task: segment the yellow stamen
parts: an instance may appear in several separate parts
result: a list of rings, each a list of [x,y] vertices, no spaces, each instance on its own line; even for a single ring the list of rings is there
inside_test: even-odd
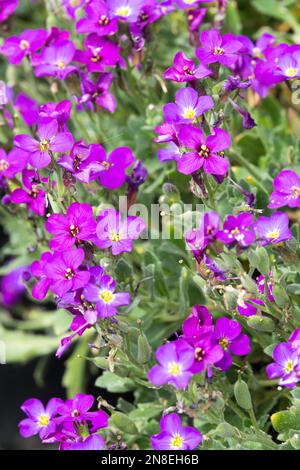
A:
[[[50,148],[50,143],[47,139],[43,139],[39,144],[39,148],[42,153],[47,152]]]
[[[196,114],[195,110],[191,108],[187,108],[184,110],[183,117],[186,119],[194,119]]]
[[[214,55],[222,55],[224,54],[224,50],[220,47],[214,47],[213,52]]]
[[[111,291],[107,290],[102,290],[100,293],[100,298],[106,303],[110,303],[113,299],[113,293],[112,295]]]
[[[275,240],[279,238],[280,234],[278,230],[273,230],[275,231],[271,231],[267,233],[267,238],[273,239]]]
[[[117,16],[126,17],[130,16],[131,12],[132,11],[130,7],[126,6],[121,6],[123,7],[118,8],[115,13],[116,13]]]
[[[224,351],[227,351],[228,349],[229,343],[228,339],[224,338],[220,338],[218,342],[221,347],[222,347]]]
[[[39,426],[43,426],[43,427],[48,425],[50,420],[49,416],[45,414],[41,414],[38,422]]]
[[[64,69],[65,67],[65,63],[63,61],[59,61],[57,65],[59,69]]]
[[[175,362],[174,362],[170,364],[169,367],[168,371],[170,375],[174,376],[178,376],[180,374],[181,370],[181,368],[179,364]]]
[[[298,74],[298,70],[297,68],[293,68],[291,67],[287,69],[285,73],[286,76],[289,77],[293,78],[294,77]]]
[[[122,239],[121,238],[120,234],[115,231],[111,231],[109,237],[112,242],[118,242]]]
[[[286,362],[285,367],[284,369],[286,373],[290,373],[293,372],[294,368],[293,362],[290,360]]]
[[[184,438],[178,434],[174,434],[172,440],[171,439],[171,444],[172,448],[179,449],[181,449],[184,442]]]

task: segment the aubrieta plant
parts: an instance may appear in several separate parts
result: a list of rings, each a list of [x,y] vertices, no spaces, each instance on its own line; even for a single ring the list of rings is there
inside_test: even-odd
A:
[[[277,450],[300,449],[300,274],[300,189],[299,138],[300,32],[295,1],[108,0],[44,1],[29,2],[0,0],[0,72],[0,157],[1,221],[8,240],[2,251],[0,340],[4,342],[8,364],[38,359],[35,377],[47,383],[46,362],[63,358],[66,369],[62,381],[66,396],[50,399],[47,404],[24,395],[24,403],[16,404],[25,414],[18,427],[22,438],[38,436],[42,443],[63,450],[144,449],[167,450]],[[96,397],[89,393],[94,384],[100,390]]]

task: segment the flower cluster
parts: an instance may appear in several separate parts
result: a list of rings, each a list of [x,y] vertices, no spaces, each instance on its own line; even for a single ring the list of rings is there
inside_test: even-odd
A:
[[[149,379],[154,385],[159,386],[166,384],[170,384],[179,389],[185,389],[188,385],[193,375],[204,371],[211,377],[213,367],[226,372],[230,367],[232,363],[232,354],[239,356],[244,356],[250,353],[250,341],[248,336],[242,332],[242,327],[238,322],[224,317],[219,318],[214,324],[212,315],[205,306],[195,306],[192,310],[192,314],[185,320],[182,326],[182,335],[177,339],[158,348],[156,352],[156,358],[159,363],[150,370],[149,375]]]
[[[300,380],[300,328],[297,328],[290,336],[287,342],[281,343],[274,347],[273,355],[274,363],[269,364],[266,369],[269,379],[276,379],[280,377],[279,384],[288,388],[294,387]]]

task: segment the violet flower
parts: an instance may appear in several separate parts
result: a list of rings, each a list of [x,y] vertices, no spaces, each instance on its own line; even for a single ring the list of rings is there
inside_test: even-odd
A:
[[[110,15],[118,19],[131,23],[137,21],[139,15],[140,9],[143,3],[143,0],[106,0],[107,7]]]
[[[16,97],[14,103],[14,108],[19,111],[26,125],[30,127],[36,125],[38,121],[39,116],[38,111],[38,105],[36,101],[24,93],[20,92]]]
[[[169,142],[167,146],[158,150],[158,160],[163,163],[169,161],[173,160],[177,161],[180,159],[181,155],[180,147],[179,147],[173,142]]]
[[[269,274],[269,279],[267,279],[267,290],[268,300],[271,302],[275,301],[274,300],[273,293],[273,289],[272,276],[270,272]],[[263,294],[265,293],[265,282],[266,276],[262,275],[260,275],[256,280],[257,286],[260,293]]]
[[[186,236],[186,241],[188,246],[193,252],[196,256],[200,254],[209,244],[214,242],[219,231],[220,225],[220,217],[215,211],[211,211],[202,215],[198,228],[187,231]]]
[[[94,237],[96,228],[96,223],[94,219],[92,207],[87,203],[82,204],[75,202],[68,207],[66,215],[60,214],[54,214],[50,215],[45,224],[46,229],[49,233],[54,234],[54,236],[49,243],[50,248],[55,251],[64,251],[70,249],[75,244],[79,244],[84,241],[90,240]]]
[[[172,80],[178,82],[188,82],[203,78],[208,76],[212,73],[210,69],[201,64],[196,66],[193,60],[188,58],[183,52],[178,52],[175,56],[173,61],[173,65],[165,71],[163,76],[167,80]]]
[[[213,331],[213,319],[212,315],[206,307],[198,305],[192,308],[192,314],[187,317],[182,326],[183,338],[191,344],[195,343],[203,334]]]
[[[77,50],[74,59],[76,61],[84,64],[89,72],[105,72],[106,67],[115,67],[119,60],[120,56],[119,52],[120,50],[118,46],[113,42],[105,38],[101,37],[94,33],[92,33],[85,39],[84,44],[85,50]]]
[[[262,300],[253,298],[252,297],[243,295],[246,293],[242,292],[237,301],[237,310],[240,315],[248,317],[255,315],[256,315],[258,309],[262,306],[264,306],[264,302]]]
[[[227,173],[229,166],[229,161],[219,155],[221,152],[230,147],[231,141],[229,133],[219,128],[215,128],[213,134],[205,138],[202,130],[191,126],[184,126],[179,133],[179,139],[180,143],[189,149],[194,150],[191,152],[184,153],[177,163],[178,171],[187,175],[199,171],[202,167],[204,172],[216,175],[224,175]]]
[[[107,36],[115,34],[118,30],[118,26],[117,19],[113,18],[109,13],[107,5],[105,1],[99,0],[101,1],[93,1],[87,4],[85,8],[86,17],[80,19],[76,24],[76,29],[77,33],[96,33],[100,36]]]
[[[44,216],[46,211],[46,193],[41,188],[41,181],[38,174],[32,170],[23,170],[22,174],[22,178],[24,189],[20,188],[13,190],[10,196],[10,202],[13,204],[26,204],[28,209],[40,216]]]
[[[31,266],[31,272],[32,276],[38,278],[38,282],[33,286],[32,291],[32,295],[35,299],[39,300],[43,300],[46,296],[50,287],[52,280],[47,276],[46,271],[46,267],[52,260],[54,255],[49,252],[43,252],[39,260],[34,261]]]
[[[45,407],[43,405],[40,400],[33,398],[24,402],[21,407],[22,411],[29,417],[23,420],[19,424],[19,430],[22,437],[27,438],[39,434],[40,438],[42,439],[46,438],[49,434],[54,432],[56,428],[55,415],[56,417],[58,408],[62,405],[62,401],[57,398],[52,398]]]
[[[70,18],[74,20],[76,17],[77,10],[81,8],[86,2],[86,0],[62,0],[62,3],[66,12],[66,13],[69,17]]]
[[[188,426],[184,427],[182,426],[180,418],[177,414],[173,413],[165,416],[160,420],[160,427],[161,433],[151,436],[151,444],[154,450],[192,450],[198,447],[203,438],[201,434],[197,429]]]
[[[24,170],[27,164],[28,158],[28,153],[17,148],[11,150],[7,155],[4,150],[0,148],[0,175],[8,179],[12,178],[17,174]]]
[[[173,103],[169,103],[163,107],[165,119],[167,122],[184,123],[192,123],[195,119],[203,114],[207,111],[213,108],[214,104],[213,99],[209,96],[199,96],[195,90],[191,88],[184,88],[179,90],[176,94],[175,104]]]
[[[216,321],[214,335],[217,342],[222,348],[224,352],[223,358],[218,362],[216,363],[216,367],[220,368],[223,372],[229,369],[232,363],[231,354],[242,356],[246,355],[250,353],[250,340],[247,335],[242,333],[242,327],[237,321],[231,320],[225,317],[221,317]]]
[[[51,161],[51,153],[68,151],[73,145],[73,138],[70,132],[58,132],[58,124],[56,120],[49,118],[45,118],[39,123],[37,132],[39,141],[28,135],[23,135],[23,134],[15,136],[14,141],[15,146],[29,153],[29,163],[35,168],[39,169],[48,166]]]
[[[222,243],[227,244],[231,244],[238,243],[241,247],[246,247],[253,243],[255,239],[255,233],[252,227],[254,222],[253,217],[251,214],[245,212],[240,214],[236,217],[232,215],[227,216],[226,220],[225,220],[223,225],[223,229],[218,232],[217,237]]]
[[[103,148],[100,149],[101,146],[93,146],[91,150],[91,155],[95,154],[98,155],[98,162],[102,167],[102,171],[98,174],[99,181],[101,185],[108,189],[116,189],[120,187],[125,183],[127,176],[125,170],[132,164],[134,160],[134,155],[129,147],[119,147],[114,150],[107,156]]]
[[[230,33],[222,36],[218,30],[209,30],[203,31],[200,35],[200,40],[203,47],[196,50],[196,55],[201,62],[205,65],[210,64],[217,62],[229,68],[233,67],[238,58],[238,52],[242,47],[242,43],[238,41],[234,35]]]
[[[299,382],[300,378],[300,371],[299,350],[295,350],[290,343],[281,343],[276,346],[273,352],[273,358],[275,362],[270,364],[266,367],[266,371],[269,379],[280,378],[279,384],[288,388],[292,388]]]
[[[26,266],[22,266],[12,270],[3,276],[0,280],[0,288],[1,302],[5,307],[10,307],[17,303],[24,293],[26,289],[24,282],[29,278],[30,278],[30,274]]]
[[[256,222],[253,227],[257,233],[258,238],[259,242],[262,246],[270,244],[276,245],[291,238],[292,234],[289,228],[289,221],[288,214],[280,212],[275,212],[269,217],[262,216],[258,218]]]
[[[197,374],[214,365],[220,361],[224,357],[224,352],[221,346],[217,343],[215,338],[213,332],[207,331],[209,332],[203,332],[203,334],[197,341],[193,342],[194,354],[194,361],[192,366],[190,370],[193,374]]]
[[[0,48],[0,53],[6,56],[11,64],[17,65],[21,63],[23,59],[26,55],[30,55],[38,50],[42,48],[45,43],[47,36],[47,31],[41,29],[35,30],[28,29],[21,33],[20,36],[12,36],[6,39],[3,44]]]
[[[99,434],[95,433],[88,436],[88,437],[84,439],[82,438],[76,442],[73,443],[68,446],[68,450],[78,451],[83,450],[89,451],[102,450],[105,448],[105,443],[103,439]]]
[[[121,254],[123,252],[131,252],[132,250],[133,240],[138,238],[145,228],[145,223],[141,218],[132,216],[122,220],[119,213],[113,209],[108,209],[100,212],[96,231],[97,237],[93,242],[102,249],[111,248],[111,251],[114,256]]]
[[[75,422],[81,423],[87,420],[91,422],[91,430],[92,432],[104,427],[107,427],[108,423],[108,415],[103,410],[93,411],[89,411],[95,401],[93,396],[84,394],[78,393],[74,398],[66,400],[66,402],[61,404],[58,408],[58,413],[60,416],[57,420],[58,423],[63,422]]]
[[[50,76],[54,76],[60,80],[64,80],[72,73],[77,72],[77,67],[70,65],[74,58],[75,52],[75,46],[73,42],[66,40],[56,42],[54,46],[47,47],[43,50],[36,66],[34,70],[35,76],[39,77]]]
[[[160,386],[166,384],[170,384],[179,389],[184,389],[187,387],[192,376],[190,369],[194,361],[194,350],[187,342],[181,339],[176,340],[176,341],[160,346],[155,353],[158,364],[151,368],[148,375],[150,382],[156,386]]]
[[[98,106],[105,109],[111,113],[115,111],[117,104],[116,100],[114,96],[109,90],[111,86],[114,77],[112,73],[104,73],[99,76],[96,82],[94,82],[88,78],[87,74],[82,74],[81,85],[82,96],[77,100],[79,105],[84,105],[97,111]]]
[[[9,16],[13,14],[13,13],[19,5],[19,0],[1,0],[0,18],[0,22],[4,22]]]
[[[103,170],[103,166],[98,158],[105,158],[105,151],[102,146],[95,144],[87,145],[82,141],[76,141],[74,144],[69,154],[64,155],[59,159],[57,163],[68,171],[79,181],[86,184],[93,180],[95,180]]]
[[[300,207],[300,179],[294,171],[290,170],[282,170],[274,179],[274,190],[270,196],[270,201],[268,207],[274,209],[285,206],[293,207]]]
[[[50,102],[46,104],[41,105],[39,108],[39,114],[40,122],[45,119],[45,122],[49,122],[49,118],[57,120],[58,125],[58,131],[60,132],[64,131],[68,131],[66,124],[69,121],[72,107],[71,101],[67,100],[62,100],[61,102],[57,103]]]

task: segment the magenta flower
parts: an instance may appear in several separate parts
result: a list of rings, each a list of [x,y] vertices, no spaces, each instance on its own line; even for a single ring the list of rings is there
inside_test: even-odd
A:
[[[17,65],[21,63],[23,59],[26,55],[30,55],[38,50],[42,48],[45,43],[47,36],[47,31],[41,29],[35,30],[28,29],[21,33],[20,36],[13,36],[6,39],[0,49],[0,52],[7,57],[10,63]]]
[[[270,364],[266,367],[266,371],[269,379],[280,378],[279,384],[288,388],[292,388],[299,382],[300,378],[300,371],[299,350],[295,350],[290,343],[281,343],[275,347],[273,353],[274,363]]]
[[[24,93],[19,93],[16,97],[16,98],[14,102],[14,108],[18,110],[20,113],[24,121],[27,126],[32,126],[37,124],[39,115],[38,112],[38,105],[36,101],[28,96]]]
[[[225,317],[221,317],[216,321],[214,335],[217,342],[222,348],[224,352],[223,358],[218,362],[216,363],[216,367],[220,368],[223,372],[229,369],[232,363],[231,353],[235,355],[240,356],[246,355],[250,353],[250,340],[247,335],[242,333],[242,327],[237,321],[231,320]]]
[[[62,102],[56,103],[51,102],[46,104],[41,105],[39,108],[39,113],[40,121],[45,120],[45,122],[51,118],[56,120],[58,124],[58,128],[59,132],[68,130],[66,124],[70,118],[71,108],[72,110],[72,105],[71,101],[67,100],[63,100]]]
[[[275,80],[279,79],[282,81],[300,77],[300,51],[292,53],[288,52],[280,56],[276,64],[275,70],[273,71],[275,78]]]
[[[233,34],[226,34],[222,36],[218,30],[209,30],[203,31],[200,35],[200,39],[202,46],[202,48],[197,49],[196,54],[199,60],[204,64],[209,64],[217,62],[229,68],[233,67],[238,58],[238,52],[242,47],[242,43],[238,41]]]
[[[104,1],[93,1],[89,3],[85,6],[86,17],[79,20],[76,24],[76,31],[79,33],[96,33],[100,36],[105,36],[112,35],[116,33],[118,29],[117,19],[113,18],[109,15],[108,8]]]
[[[77,100],[79,105],[84,105],[96,111],[98,110],[98,107],[103,108],[112,113],[114,112],[117,106],[116,100],[114,96],[109,90],[111,86],[114,77],[112,73],[102,73],[99,77],[95,83],[91,80],[87,78],[87,74],[83,74],[81,81],[82,96]]]
[[[274,179],[274,190],[270,197],[270,201],[268,207],[274,209],[285,206],[294,207],[300,207],[300,179],[294,171],[290,170],[282,170]]]
[[[120,293],[115,293],[116,285],[116,281],[108,275],[102,272],[94,285],[90,283],[84,288],[83,293],[84,297],[86,300],[95,304],[99,317],[103,318],[110,317],[117,314],[118,312],[117,308],[121,306],[130,305],[130,296],[128,292]]]
[[[210,69],[200,64],[201,65],[196,66],[193,60],[188,58],[183,52],[178,52],[175,56],[173,61],[173,65],[164,72],[164,78],[167,80],[172,80],[178,82],[188,82],[192,81],[209,76],[212,73]]]
[[[122,220],[119,213],[113,209],[107,209],[100,213],[96,230],[97,238],[93,242],[102,249],[111,248],[111,251],[114,256],[118,255],[124,252],[131,252],[132,250],[133,240],[138,238],[145,228],[145,223],[141,218],[132,216]]]
[[[176,340],[176,341],[160,346],[157,350],[155,355],[159,365],[156,365],[150,369],[148,376],[151,383],[158,387],[165,384],[170,384],[179,389],[184,389],[187,387],[192,376],[191,367],[194,361],[194,350],[187,342],[181,339]]]
[[[106,67],[115,67],[120,59],[119,48],[115,43],[102,37],[101,37],[94,33],[92,33],[86,38],[84,42],[85,50],[77,50],[75,56],[76,61],[84,64],[89,72],[105,72]]]
[[[198,305],[192,308],[192,314],[183,322],[182,329],[184,339],[191,344],[195,343],[205,333],[213,331],[213,319],[212,315],[206,307]]]
[[[245,298],[245,297],[242,292],[242,295],[238,298],[237,303],[237,310],[239,314],[248,317],[255,315],[256,315],[258,308],[264,305],[264,303],[262,300],[249,297]]]
[[[57,398],[52,398],[48,403],[46,407],[44,407],[40,400],[33,398],[24,402],[21,408],[28,417],[19,423],[19,430],[22,437],[27,438],[38,434],[42,440],[46,438],[49,434],[54,432],[56,428],[55,417],[57,413],[58,408],[62,405],[62,401]]]
[[[69,154],[64,155],[56,162],[71,173],[79,181],[86,184],[93,180],[95,180],[103,170],[102,160],[106,157],[105,151],[102,146],[95,144],[88,146],[82,141],[76,141]]]
[[[56,120],[48,118],[44,118],[39,124],[37,133],[38,134],[39,141],[28,135],[23,135],[23,134],[15,136],[14,141],[15,146],[29,153],[29,162],[33,167],[38,169],[43,168],[51,163],[51,153],[68,151],[73,145],[73,138],[70,132],[58,132],[58,124]]]
[[[199,97],[198,93],[194,89],[190,88],[184,88],[179,90],[176,94],[175,104],[173,103],[169,103],[164,106],[164,114],[166,122],[185,123],[191,123],[199,116],[203,114],[214,106],[214,102],[210,96],[203,96]]]
[[[0,148],[0,174],[4,177],[9,179],[13,178],[16,174],[21,172],[26,166],[28,158],[28,154],[19,149],[12,149],[7,156],[6,152]]]
[[[214,365],[219,362],[223,358],[224,354],[223,348],[217,343],[215,338],[213,332],[209,331],[203,333],[199,339],[193,344],[194,352],[194,361],[192,366],[190,370],[193,374],[197,374]]]
[[[151,436],[151,444],[154,450],[192,450],[198,447],[203,438],[200,432],[196,429],[192,427],[183,427],[179,415],[172,413],[165,416],[160,420],[160,425],[161,433]]]
[[[19,0],[1,0],[0,18],[0,22],[4,22],[16,9],[19,5]]]
[[[31,266],[31,274],[35,277],[39,279],[37,283],[33,286],[32,291],[32,295],[35,299],[39,300],[43,300],[46,296],[50,287],[52,280],[47,276],[46,271],[46,267],[52,260],[54,255],[49,252],[44,252],[41,256],[40,260],[34,261]]]
[[[179,133],[179,140],[182,145],[193,151],[184,153],[178,161],[178,171],[186,175],[196,172],[202,168],[204,172],[216,175],[224,175],[227,173],[229,166],[229,162],[221,156],[219,154],[229,147],[230,147],[231,141],[229,133],[219,128],[215,128],[213,134],[205,138],[202,130],[191,126],[184,126]]]
[[[62,5],[63,3],[66,12],[69,17],[74,20],[76,17],[77,10],[81,8],[86,2],[86,0],[62,0]]]
[[[127,176],[125,170],[133,163],[134,159],[134,155],[129,147],[119,147],[114,150],[107,156],[103,148],[104,147],[94,145],[92,149],[91,155],[98,154],[98,161],[102,167],[102,171],[98,175],[101,185],[108,189],[117,189],[125,183]]]
[[[58,407],[58,413],[60,416],[57,420],[58,423],[63,422],[76,422],[80,423],[87,420],[91,422],[91,430],[92,432],[104,427],[107,427],[108,423],[108,415],[103,410],[93,411],[89,411],[93,405],[94,401],[94,397],[91,395],[82,394],[78,393],[73,399],[69,399]]]
[[[24,282],[30,278],[30,273],[25,265],[12,270],[8,273],[1,277],[0,282],[0,286],[1,304],[7,307],[10,307],[17,303],[22,296],[26,289]]]
[[[40,216],[44,216],[46,209],[46,193],[41,188],[41,181],[38,174],[32,170],[23,170],[22,174],[22,178],[24,189],[22,188],[15,189],[10,195],[10,202],[13,204],[26,204],[28,209]]]
[[[105,448],[105,443],[103,439],[99,434],[95,433],[90,435],[86,438],[84,439],[82,438],[76,442],[73,443],[68,446],[68,450],[74,450],[78,451],[83,450],[89,451],[102,450]]]
[[[269,275],[269,279],[267,279],[267,292],[269,301],[272,302],[274,301],[273,293],[273,289],[272,276],[270,272]],[[257,285],[258,289],[261,294],[264,294],[265,290],[265,278],[267,278],[263,275],[260,275],[256,280]]]
[[[88,271],[79,269],[85,257],[84,250],[80,248],[75,250],[65,251],[54,255],[50,263],[45,265],[45,273],[48,278],[52,280],[51,287],[52,292],[58,296],[62,296],[67,292],[71,290],[76,290],[85,286],[89,282],[90,274]]]
[[[247,247],[253,242],[255,238],[255,234],[252,228],[254,222],[252,214],[247,213],[241,213],[236,217],[232,215],[228,215],[223,225],[223,229],[218,232],[217,237],[220,241],[226,244],[230,244],[237,243],[243,247]]]
[[[261,245],[273,244],[276,245],[281,242],[289,240],[293,236],[289,228],[289,219],[286,213],[279,212],[275,212],[270,217],[260,216],[256,222],[253,226],[257,233],[258,239]]]
[[[196,256],[200,255],[201,253],[209,244],[214,242],[219,231],[220,225],[220,217],[216,212],[212,211],[206,213],[202,215],[198,228],[187,231],[186,236],[186,241],[189,248],[193,253]]]
[[[47,220],[45,225],[46,229],[49,233],[54,234],[54,236],[49,243],[50,248],[55,251],[64,251],[70,249],[75,243],[79,244],[83,241],[90,240],[94,237],[96,228],[96,223],[94,219],[92,207],[88,204],[82,204],[75,202],[68,207],[66,215],[60,214],[52,214]]]
[[[169,142],[167,146],[158,150],[158,157],[159,161],[163,163],[169,161],[173,160],[177,161],[179,160],[181,156],[181,152],[179,147],[173,142]]]
[[[43,50],[36,65],[34,72],[37,77],[54,76],[61,80],[63,80],[71,74],[77,71],[77,67],[70,65],[73,60],[75,53],[75,45],[70,41],[66,40],[62,40],[57,42],[53,45],[44,49]]]
[[[144,1],[145,0],[106,0],[108,11],[111,16],[130,23],[137,21],[139,15],[140,9]]]
[[[196,33],[203,22],[205,16],[207,12],[207,8],[201,8],[197,9],[193,9],[189,10],[187,17],[188,23],[188,28],[191,33]]]

